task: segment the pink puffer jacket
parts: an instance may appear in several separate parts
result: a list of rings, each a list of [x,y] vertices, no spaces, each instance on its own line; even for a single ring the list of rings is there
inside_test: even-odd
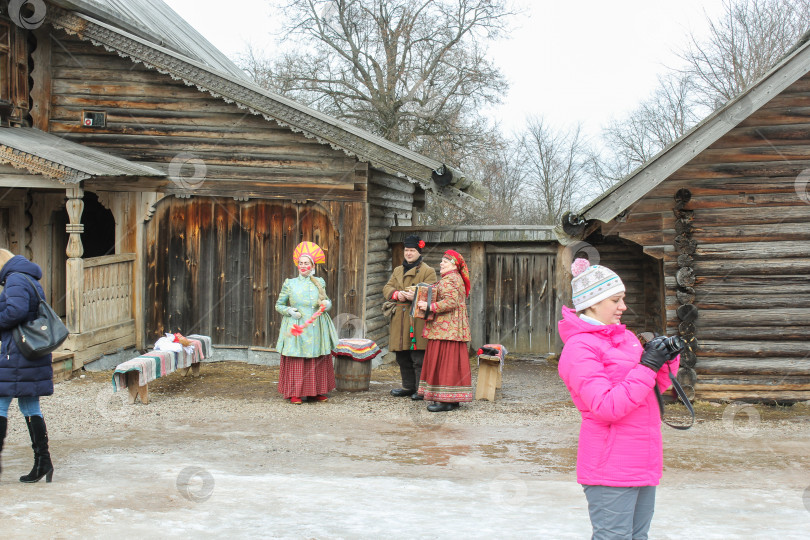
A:
[[[677,374],[679,357],[664,366],[657,374],[639,363],[643,349],[638,339],[622,325],[593,325],[579,319],[571,308],[563,307],[559,330],[564,346],[560,358],[558,370],[582,416],[577,459],[577,481],[582,485],[623,486],[647,486],[658,485],[662,475],[663,455],[660,413],[653,387],[656,383],[662,392],[670,386],[669,370]]]

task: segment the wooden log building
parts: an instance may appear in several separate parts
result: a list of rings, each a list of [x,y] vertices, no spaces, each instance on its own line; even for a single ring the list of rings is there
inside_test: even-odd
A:
[[[645,280],[644,292],[653,293],[660,282],[659,297],[644,309],[647,327],[655,320],[671,334],[679,333],[690,342],[679,377],[683,383],[693,386],[698,398],[788,402],[810,399],[810,188],[810,45],[805,38],[758,82],[589,205],[564,219],[563,228],[575,238],[587,241],[607,265],[620,257],[616,270],[623,278],[629,272],[631,281]]]
[[[167,330],[211,335],[215,344],[271,352],[277,339],[280,319],[273,306],[284,279],[295,275],[291,251],[302,239],[319,243],[327,253],[327,264],[320,270],[334,303],[333,315],[344,334],[378,334],[382,324],[379,301],[390,257],[386,240],[393,225],[411,225],[424,204],[427,189],[455,204],[481,204],[467,193],[474,189],[458,170],[260,88],[160,0],[49,0],[24,4],[24,13],[9,13],[9,1],[0,1],[0,187],[0,245],[30,258],[44,269],[43,285],[53,306],[64,316],[71,333],[65,349],[54,358],[59,377],[102,355],[133,346],[143,348]]]

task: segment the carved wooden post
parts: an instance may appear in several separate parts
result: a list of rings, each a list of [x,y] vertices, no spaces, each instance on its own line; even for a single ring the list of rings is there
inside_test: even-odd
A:
[[[66,324],[71,333],[82,333],[81,309],[84,285],[83,278],[83,246],[81,240],[81,235],[84,231],[84,225],[80,223],[84,205],[82,198],[84,190],[80,187],[71,187],[66,190],[67,199],[66,206],[69,222],[66,226],[66,231],[69,235],[66,252],[68,258],[66,264]]]

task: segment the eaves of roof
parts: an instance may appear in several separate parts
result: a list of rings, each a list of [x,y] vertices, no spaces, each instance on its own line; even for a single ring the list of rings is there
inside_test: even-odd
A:
[[[165,173],[147,166],[124,159],[59,137],[33,128],[0,128],[0,162],[9,164],[23,170],[67,183],[76,183],[94,177],[164,177]]]

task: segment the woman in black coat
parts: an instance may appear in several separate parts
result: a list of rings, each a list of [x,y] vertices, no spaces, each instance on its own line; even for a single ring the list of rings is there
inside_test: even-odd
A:
[[[17,397],[19,409],[25,417],[34,452],[34,467],[28,475],[20,477],[21,482],[37,482],[44,476],[49,483],[53,474],[53,468],[49,452],[47,431],[39,402],[40,397],[54,394],[52,360],[50,354],[31,360],[24,357],[17,347],[12,336],[12,330],[21,323],[36,318],[40,294],[44,299],[44,292],[38,281],[42,276],[41,267],[21,256],[0,248],[0,284],[3,288],[0,298],[0,452],[7,432],[7,414],[12,399]]]

